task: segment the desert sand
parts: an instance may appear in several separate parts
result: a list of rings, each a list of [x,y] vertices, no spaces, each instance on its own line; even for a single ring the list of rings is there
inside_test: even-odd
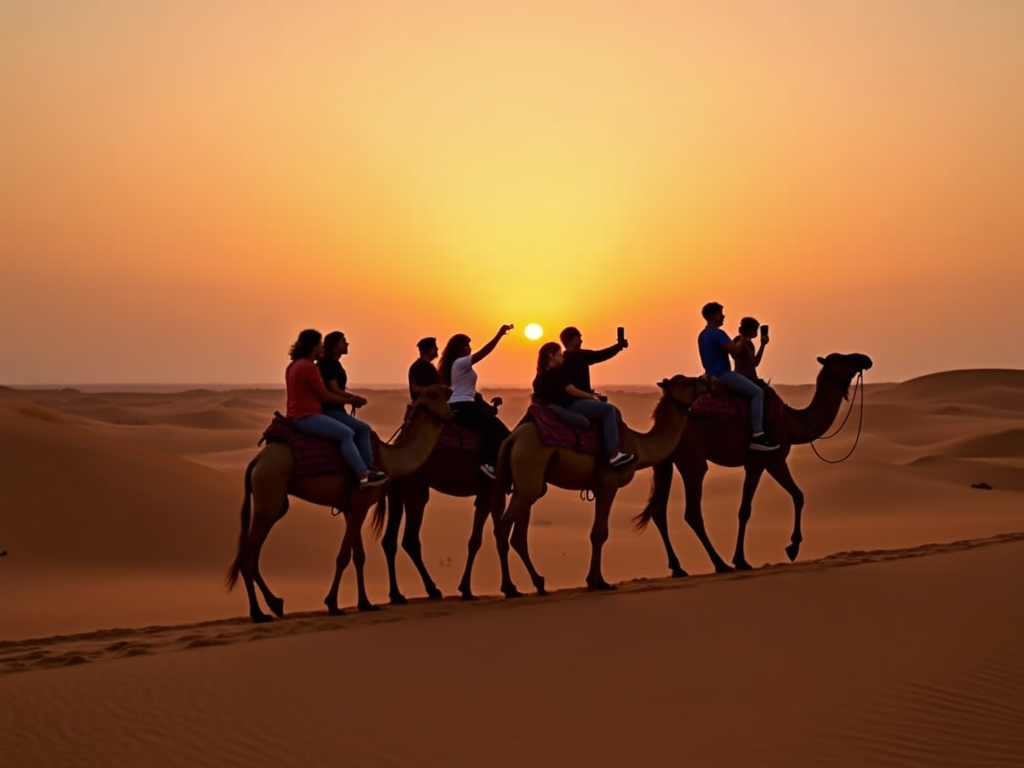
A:
[[[0,653],[2,680],[3,765],[479,765],[658,765],[688,761],[701,765],[1024,765],[1024,610],[1024,371],[958,371],[867,387],[863,437],[851,461],[825,466],[805,447],[795,448],[789,464],[807,496],[800,561],[784,561],[793,516],[788,496],[768,480],[760,488],[746,542],[753,573],[670,581],[657,533],[636,534],[629,523],[645,501],[650,473],[644,471],[617,499],[604,575],[624,587],[610,596],[578,591],[588,564],[590,509],[575,493],[553,490],[535,508],[531,540],[536,564],[557,594],[545,599],[429,602],[330,619],[319,612],[345,522],[324,509],[297,502],[263,549],[262,570],[291,615],[261,628],[246,623],[244,593],[225,594],[221,578],[235,551],[244,468],[274,410],[283,407],[283,390],[254,390],[128,393],[0,389],[0,499]],[[442,591],[454,595],[465,553],[472,501],[433,495],[422,531],[426,562]],[[710,535],[721,553],[732,551],[742,472],[713,467],[705,486],[704,509]],[[676,477],[669,511],[676,552],[693,575],[711,571],[705,553],[682,520],[682,487]],[[373,391],[364,415],[386,439],[399,423],[407,397],[400,391]],[[657,394],[650,390],[608,388],[631,426],[645,430]],[[474,589],[483,596],[498,591],[497,557],[488,537],[475,570]],[[383,555],[367,529],[369,594],[380,603],[388,596]],[[515,423],[524,411],[527,392],[500,391],[506,423]],[[818,447],[826,457],[842,456],[853,440],[856,411],[846,432]],[[424,595],[414,569],[400,553],[399,580],[409,598]],[[778,388],[789,403],[802,407],[812,394],[807,386]],[[354,579],[347,573],[341,603],[354,603]],[[520,584],[530,583],[512,558]]]

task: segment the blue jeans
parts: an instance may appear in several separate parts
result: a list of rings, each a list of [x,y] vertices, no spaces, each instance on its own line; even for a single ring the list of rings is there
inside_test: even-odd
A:
[[[716,377],[723,386],[750,399],[751,417],[751,424],[754,435],[760,434],[763,430],[764,393],[760,386],[744,376],[734,371],[729,371]]]
[[[295,419],[293,423],[302,432],[311,436],[335,440],[339,441],[343,457],[353,470],[360,476],[367,471],[368,467],[362,459],[353,439],[353,430],[338,420],[323,414],[318,414]]]
[[[371,443],[371,429],[368,424],[350,415],[345,411],[340,409],[324,412],[327,416],[338,421],[353,431],[355,444],[363,461],[367,467],[373,467],[373,461]]]
[[[619,451],[618,429],[617,422],[620,414],[616,407],[608,403],[595,400],[579,399],[572,402],[570,410],[581,414],[593,422],[600,421],[602,425],[603,436],[605,447],[609,455],[613,455]]]

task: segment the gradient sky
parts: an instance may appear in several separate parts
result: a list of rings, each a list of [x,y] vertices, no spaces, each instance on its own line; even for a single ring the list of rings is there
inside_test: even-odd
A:
[[[527,322],[540,322],[551,339],[566,323],[581,326],[588,347],[613,343],[616,325],[626,326],[632,348],[594,374],[596,383],[649,383],[676,372],[699,373],[695,342],[704,301],[724,302],[730,331],[748,313],[773,327],[762,373],[784,383],[811,380],[820,353],[862,350],[876,359],[872,380],[896,380],[950,367],[1024,367],[1024,1],[1015,0],[740,0],[607,2],[603,0],[364,0],[348,2],[0,0],[0,383],[268,383],[281,381],[288,346],[302,327],[346,330],[353,347],[347,362],[352,384],[402,381],[419,337],[467,332],[479,346],[505,321],[518,328],[479,369],[482,385],[530,383],[537,345],[520,335]]]

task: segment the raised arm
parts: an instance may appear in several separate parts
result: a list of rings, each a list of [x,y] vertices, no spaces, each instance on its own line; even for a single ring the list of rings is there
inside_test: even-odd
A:
[[[617,343],[602,350],[589,351],[586,360],[587,364],[597,364],[611,359],[621,352],[628,344]]]
[[[471,360],[474,365],[482,360],[490,354],[496,347],[501,338],[505,335],[512,329],[513,325],[503,325],[492,339],[479,350],[471,356]]]

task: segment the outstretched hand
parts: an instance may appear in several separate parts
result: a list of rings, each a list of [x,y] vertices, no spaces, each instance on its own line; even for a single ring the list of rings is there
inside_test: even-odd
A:
[[[621,349],[624,349],[629,347],[629,343],[627,339],[622,339],[618,344]]]
[[[498,333],[499,336],[504,336],[514,328],[514,324],[506,324],[501,326]]]

